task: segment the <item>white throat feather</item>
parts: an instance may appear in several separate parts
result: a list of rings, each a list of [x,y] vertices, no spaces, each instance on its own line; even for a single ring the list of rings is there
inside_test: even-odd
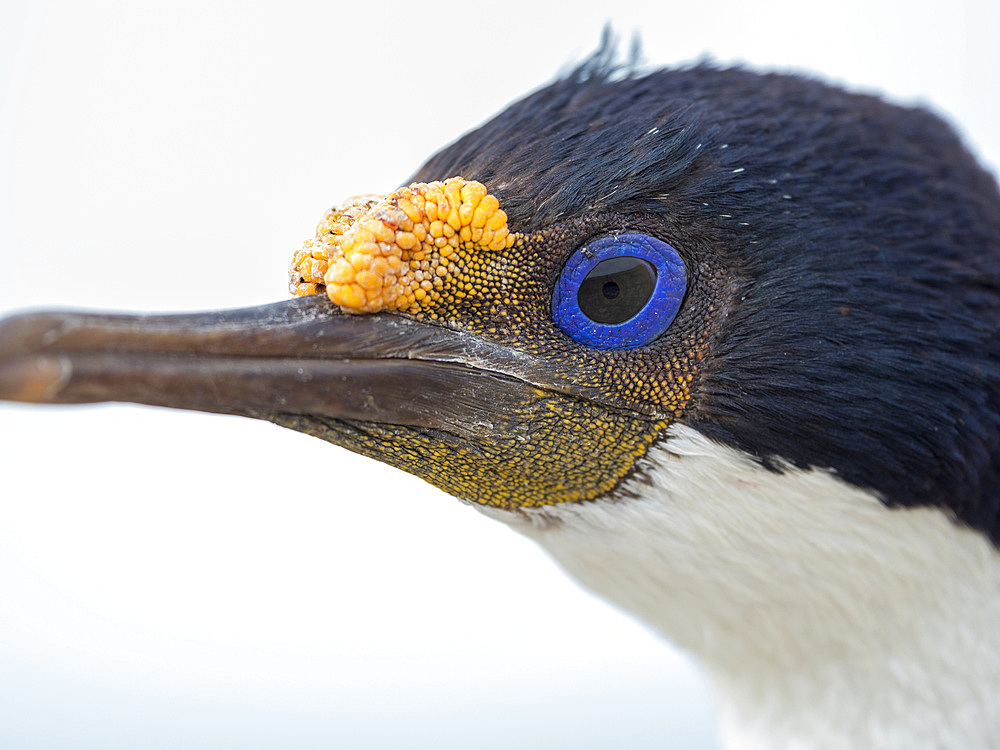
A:
[[[708,671],[715,688],[726,749],[862,748],[995,748],[1000,740],[1000,702],[994,692],[1000,684],[1000,555],[984,535],[961,526],[934,508],[889,509],[871,494],[820,470],[768,470],[742,453],[712,441],[691,428],[675,424],[669,438],[652,451],[646,473],[624,487],[635,497],[546,507],[517,513],[489,512],[535,540],[580,583],[638,617],[696,657]]]

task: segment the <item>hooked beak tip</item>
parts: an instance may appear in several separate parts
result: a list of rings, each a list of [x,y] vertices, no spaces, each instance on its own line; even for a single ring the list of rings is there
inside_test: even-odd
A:
[[[64,357],[30,357],[0,358],[0,400],[4,400],[37,403],[49,403],[57,401],[59,394],[70,378],[71,367]]]
[[[71,367],[69,361],[64,357],[43,354],[45,345],[59,326],[59,322],[54,316],[45,314],[23,314],[0,320],[0,400],[45,403],[54,401],[69,379]]]

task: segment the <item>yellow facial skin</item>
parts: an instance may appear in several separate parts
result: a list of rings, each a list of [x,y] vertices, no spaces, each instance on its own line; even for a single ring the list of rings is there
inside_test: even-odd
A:
[[[324,293],[347,314],[394,312],[464,332],[509,348],[534,362],[528,378],[542,370],[551,387],[538,387],[502,415],[483,404],[484,419],[495,424],[489,435],[462,435],[378,422],[350,422],[292,415],[269,416],[272,420],[406,470],[464,500],[510,510],[590,500],[613,491],[685,408],[704,347],[703,320],[714,315],[714,307],[695,309],[668,341],[641,351],[593,350],[570,341],[551,321],[551,288],[568,253],[580,247],[575,234],[555,227],[528,235],[510,231],[506,214],[484,185],[456,177],[438,182],[413,184],[387,195],[354,197],[328,212],[309,241],[295,255],[290,272],[290,290],[297,296]]]
[[[464,501],[510,511],[591,500],[611,492],[631,470],[668,426],[668,421],[643,422],[605,411],[589,404],[550,397],[510,412],[510,418],[521,422],[524,430],[496,439],[460,440],[448,434],[414,430],[404,426],[374,423],[359,424],[291,415],[268,416],[273,422],[322,439],[416,475],[445,492]]]

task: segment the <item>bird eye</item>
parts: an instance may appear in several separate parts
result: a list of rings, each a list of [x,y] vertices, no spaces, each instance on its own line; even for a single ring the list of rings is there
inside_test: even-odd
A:
[[[630,349],[648,344],[668,329],[680,308],[686,289],[686,269],[678,252],[670,245],[652,236],[633,233],[596,239],[573,254],[564,267],[553,294],[553,319],[563,332],[579,343],[600,349]]]

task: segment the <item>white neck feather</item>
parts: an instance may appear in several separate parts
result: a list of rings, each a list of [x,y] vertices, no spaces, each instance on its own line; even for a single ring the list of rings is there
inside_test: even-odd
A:
[[[492,513],[536,540],[582,584],[642,619],[701,660],[715,685],[725,747],[735,749],[880,748],[957,748],[975,750],[1000,747],[1000,556],[982,535],[955,524],[937,509],[887,509],[871,495],[821,471],[787,470],[780,474],[763,469],[742,453],[713,442],[690,428],[676,426],[651,457],[655,470],[629,487],[638,499],[561,505],[518,513]]]

